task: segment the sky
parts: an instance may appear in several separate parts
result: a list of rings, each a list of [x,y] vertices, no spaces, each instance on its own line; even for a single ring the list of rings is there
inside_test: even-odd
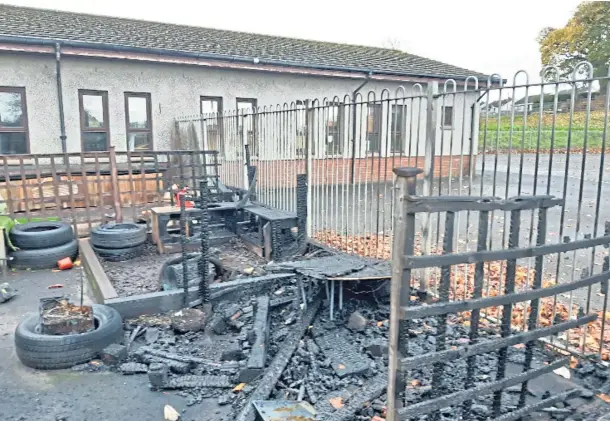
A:
[[[192,1],[182,0],[160,1],[121,0],[88,1],[76,0],[2,0],[10,4],[174,23],[335,42],[377,46],[393,46],[407,52],[488,74],[496,73],[511,81],[515,72],[522,69],[528,72],[531,81],[539,81],[540,59],[536,38],[542,28],[564,26],[580,1],[565,0],[461,1],[449,1],[378,0],[364,2],[337,0],[309,0],[292,2],[273,0],[207,0]]]

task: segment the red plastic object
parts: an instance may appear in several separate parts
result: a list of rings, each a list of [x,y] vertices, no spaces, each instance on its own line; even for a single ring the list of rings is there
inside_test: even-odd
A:
[[[65,257],[67,258],[62,259],[57,262],[58,268],[61,270],[65,270],[70,269],[73,267],[73,263],[70,257]]]
[[[184,197],[187,193],[187,188],[183,188],[183,189],[179,191],[176,195],[176,204],[179,208],[180,207],[182,198],[183,195]],[[193,201],[187,201],[189,200],[185,201],[185,208],[192,208],[195,206],[194,205]]]

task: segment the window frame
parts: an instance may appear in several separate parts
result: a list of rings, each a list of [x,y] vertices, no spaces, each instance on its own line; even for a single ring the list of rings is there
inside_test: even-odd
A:
[[[141,92],[133,92],[124,92],[125,108],[126,139],[126,143],[127,151],[130,151],[129,146],[129,137],[130,133],[148,133],[149,145],[149,149],[145,149],[150,151],[154,150],[153,130],[152,113],[152,108],[151,93]],[[129,111],[129,98],[142,98],[146,99],[146,110],[148,126],[146,129],[138,129],[130,128]],[[131,152],[137,151],[134,143],[134,151]]]
[[[258,100],[254,98],[236,97],[236,101],[237,123],[237,128],[239,131],[239,118],[240,112],[239,103],[247,103],[251,104],[252,112],[252,140],[252,144],[248,142],[250,155],[256,157],[259,155],[259,147],[257,135],[257,114]],[[242,134],[240,131],[238,134],[243,144]],[[256,148],[253,147],[255,144]]]
[[[451,105],[444,105],[446,106],[442,106],[441,111],[442,109],[441,116],[441,127],[444,129],[449,129],[453,128],[454,118],[454,107]],[[449,124],[447,124],[446,119],[446,113],[448,109],[451,111],[450,115],[451,120]]]
[[[397,154],[401,155],[406,152],[406,144],[405,140],[407,125],[407,115],[408,111],[407,104],[405,103],[403,104],[391,104],[390,111],[391,120],[390,125],[390,138],[389,153],[393,154]],[[395,149],[393,140],[397,133],[401,134],[400,135],[400,149]],[[396,121],[396,115],[395,110],[399,110],[397,109],[401,109],[402,121]]]
[[[200,104],[200,115],[204,116],[203,115],[203,101],[215,101],[218,103],[217,110],[218,108],[217,115],[218,137],[218,152],[224,157],[224,134],[223,121],[221,116],[223,115],[223,96],[208,96],[202,95],[199,100]],[[209,147],[209,138],[206,146]]]
[[[345,153],[345,143],[344,141],[345,129],[344,125],[345,121],[345,104],[341,102],[331,102],[325,105],[326,110],[325,123],[324,153],[324,156],[329,158],[336,157],[342,157]],[[339,151],[333,151],[329,153],[328,141],[329,131],[328,123],[332,120],[330,119],[331,113],[331,109],[334,109],[335,107],[337,112],[336,119],[336,131],[339,142],[337,142]]]
[[[85,151],[84,133],[106,133],[106,151],[110,150],[110,132],[108,98],[108,91],[94,90],[78,89],[79,101],[80,127],[81,131],[81,151],[86,153],[93,152],[105,152],[103,151]],[[105,128],[89,128],[85,127],[85,111],[83,105],[83,98],[85,95],[94,96],[101,96],[102,98],[103,115]]]
[[[24,133],[26,145],[25,154],[30,154],[31,152],[30,146],[29,129],[29,123],[27,110],[26,89],[25,87],[0,86],[0,92],[14,93],[18,93],[21,95],[22,121],[23,125],[19,127],[3,127],[0,121],[0,133]],[[20,155],[18,154],[6,154],[0,153],[0,155]]]
[[[383,111],[383,102],[371,102],[367,104],[367,122],[366,133],[367,147],[366,154],[369,155],[369,154],[373,155],[377,154],[381,156],[382,152]],[[371,141],[369,136],[374,133],[375,126],[379,130],[376,132],[378,136],[377,141],[377,145],[378,147],[375,151],[370,148]],[[373,113],[372,124],[373,122],[372,132],[369,131],[369,119],[371,116],[371,111],[375,110]]]

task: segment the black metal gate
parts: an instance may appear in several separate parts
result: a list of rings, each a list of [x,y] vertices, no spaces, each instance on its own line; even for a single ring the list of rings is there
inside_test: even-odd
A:
[[[473,400],[482,395],[491,395],[489,416],[502,421],[518,419],[527,414],[579,394],[578,388],[534,402],[528,400],[528,381],[566,365],[569,358],[555,358],[540,365],[534,358],[538,340],[596,321],[597,314],[588,315],[581,311],[576,318],[561,320],[542,326],[539,317],[542,300],[581,288],[590,288],[595,284],[607,282],[610,277],[609,259],[606,254],[602,271],[596,274],[585,273],[580,280],[545,287],[543,283],[544,257],[548,255],[610,245],[610,234],[607,227],[605,236],[547,245],[547,209],[563,205],[563,200],[548,196],[521,196],[510,199],[467,196],[416,197],[416,177],[423,171],[413,168],[394,169],[396,175],[394,211],[394,237],[392,254],[391,314],[387,421],[397,421],[431,413],[433,420],[440,419],[440,409],[451,407],[456,419],[472,420]],[[421,213],[444,215],[444,232],[442,252],[437,255],[416,256],[415,251],[416,215]],[[439,295],[431,304],[412,301],[411,290],[414,279],[412,271],[440,268]],[[455,254],[456,215],[461,212],[467,213],[470,219],[478,215],[477,251]],[[493,212],[510,212],[510,229],[507,249],[489,250],[488,229]],[[450,296],[452,269],[457,265],[474,265],[473,289],[460,300]],[[419,327],[428,320],[434,321],[436,331],[435,348],[432,352],[419,353],[410,351],[409,346]],[[505,269],[505,280],[502,290],[494,297],[484,291],[485,264],[501,261]],[[530,289],[516,292],[515,283],[518,259],[535,258],[534,282]],[[411,371],[430,365],[429,392],[424,399],[410,397]],[[536,245],[520,248],[521,215],[524,211],[537,214]],[[507,361],[510,348],[521,344],[524,353],[523,368],[520,373],[507,375]],[[493,369],[485,382],[479,381],[477,359],[484,355],[493,355]],[[451,323],[469,331],[466,340],[456,346],[447,342],[447,333]],[[527,327],[519,331],[512,322],[513,310],[526,302]],[[510,408],[503,404],[505,389],[520,386],[518,403]],[[495,329],[496,335],[481,337],[482,320],[487,320],[492,313],[496,315],[493,326],[486,325],[486,330]],[[461,382],[456,382],[453,367],[457,360],[466,365]]]

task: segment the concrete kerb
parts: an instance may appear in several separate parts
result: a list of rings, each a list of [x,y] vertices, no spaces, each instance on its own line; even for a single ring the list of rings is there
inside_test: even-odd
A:
[[[87,274],[87,280],[97,303],[108,305],[116,309],[123,318],[134,318],[142,315],[162,313],[182,309],[184,292],[180,290],[161,291],[124,297],[119,297],[103,269],[97,257],[89,243],[89,239],[80,239],[79,244],[82,264]],[[210,285],[211,300],[217,300],[229,293],[242,291],[250,287],[258,286],[262,283],[266,283],[295,277],[294,273],[277,273],[261,276],[241,279]],[[193,287],[188,289],[188,302],[195,302],[199,297],[198,287]]]

